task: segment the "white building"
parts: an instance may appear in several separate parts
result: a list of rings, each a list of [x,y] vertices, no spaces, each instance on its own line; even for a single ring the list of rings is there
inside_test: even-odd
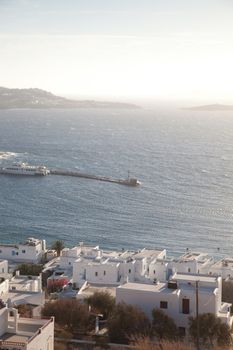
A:
[[[0,349],[11,350],[54,350],[54,319],[52,318],[48,320],[24,318],[19,317],[17,310],[13,308],[9,308],[1,304],[0,309]]]
[[[143,249],[139,252],[131,251],[105,251],[99,250],[99,246],[94,248],[95,249],[83,251],[73,263],[73,282],[77,284],[79,287],[86,281],[91,283],[106,284],[104,285],[113,284],[118,285],[126,282],[127,281],[140,281],[142,282],[149,281],[149,268],[151,261],[155,261],[157,259],[162,259],[166,257],[166,250]]]
[[[98,256],[101,256],[102,252],[99,248],[99,246],[85,246],[81,241],[79,245],[80,246],[78,246],[71,248],[64,248],[61,252],[59,264],[61,269],[63,269],[72,268],[75,261],[79,258],[83,256],[87,257],[94,258]]]
[[[162,309],[168,316],[172,317],[182,333],[188,332],[187,331],[189,316],[196,317],[196,280],[198,283],[199,313],[213,313],[231,327],[233,319],[230,315],[230,308],[231,304],[226,303],[222,303],[222,291],[221,287],[222,281],[221,277],[214,277],[206,275],[188,274],[182,274],[176,273],[169,282],[165,283],[148,284],[136,283],[127,283],[116,288],[116,302],[118,303],[123,302],[140,307],[147,315],[150,319],[152,316],[152,309],[155,308]]]
[[[223,279],[232,278],[233,278],[233,258],[225,258],[221,260],[216,262],[209,267],[208,272],[211,275],[215,275],[222,276]]]
[[[0,260],[4,259],[15,263],[39,263],[42,259],[43,258],[46,251],[46,245],[45,240],[41,240],[33,238],[28,238],[24,243],[14,244],[0,244]]]
[[[6,260],[0,260],[0,278],[4,278],[5,279],[7,278],[9,274],[8,273],[8,261]]]
[[[31,277],[19,275],[19,272],[14,277],[9,280],[7,279],[0,281],[0,298],[6,303],[10,298],[12,304],[16,305],[23,304],[30,304],[36,306],[43,306],[45,302],[45,294],[42,289],[42,285],[41,276],[33,276]]]

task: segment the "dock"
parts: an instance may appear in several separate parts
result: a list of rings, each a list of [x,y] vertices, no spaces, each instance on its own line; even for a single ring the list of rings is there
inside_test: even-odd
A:
[[[105,176],[93,175],[84,173],[77,171],[62,169],[49,169],[51,175],[69,176],[76,177],[90,179],[100,181],[114,183],[129,186],[135,187],[141,184],[136,178],[129,177],[125,179],[119,179],[111,177]]]

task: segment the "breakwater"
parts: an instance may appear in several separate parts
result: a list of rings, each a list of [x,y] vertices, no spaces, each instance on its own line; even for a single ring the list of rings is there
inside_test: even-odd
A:
[[[119,179],[111,177],[106,176],[94,175],[80,172],[71,170],[61,169],[50,169],[50,173],[51,175],[70,176],[76,177],[83,178],[100,181],[107,182],[109,182],[123,185],[135,187],[141,184],[136,178],[133,178],[129,177],[125,179]]]

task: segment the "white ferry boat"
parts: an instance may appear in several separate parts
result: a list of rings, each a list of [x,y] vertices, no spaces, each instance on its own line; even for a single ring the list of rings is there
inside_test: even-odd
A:
[[[51,172],[44,166],[35,166],[29,165],[26,163],[20,162],[22,163],[16,163],[9,166],[4,167],[0,167],[0,173],[2,174],[17,175],[40,176],[44,176],[49,174]]]

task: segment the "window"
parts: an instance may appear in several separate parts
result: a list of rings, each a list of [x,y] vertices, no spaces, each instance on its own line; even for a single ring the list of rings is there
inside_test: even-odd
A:
[[[153,273],[155,274],[156,272],[154,269]]]
[[[24,250],[22,250],[22,253],[26,253],[26,251]]]
[[[189,303],[190,305],[190,300],[188,299],[182,299],[182,313],[185,314],[189,314],[190,312],[190,307]]]
[[[168,304],[167,301],[160,301],[160,308],[163,309],[167,309],[168,308]]]
[[[131,269],[129,269],[129,275],[131,273]]]
[[[2,253],[2,250],[0,250],[0,253]]]
[[[104,271],[103,274],[106,275],[106,271]]]
[[[95,276],[98,276],[98,272],[95,272]]]
[[[4,273],[5,272],[3,267],[2,269],[2,273]]]
[[[189,274],[191,271],[191,269],[189,267],[188,270]]]
[[[15,254],[15,251],[12,251],[12,256],[16,255]]]

